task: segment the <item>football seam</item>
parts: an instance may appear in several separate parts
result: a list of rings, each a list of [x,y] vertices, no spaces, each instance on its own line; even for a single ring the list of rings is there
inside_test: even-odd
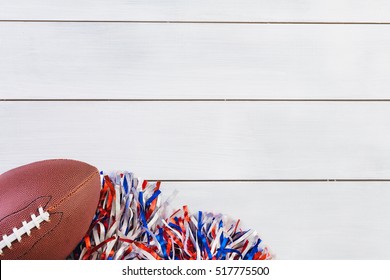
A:
[[[88,178],[75,188],[73,189],[67,194],[59,201],[58,202],[47,209],[48,212],[52,212],[57,208],[63,203],[70,198],[84,187],[88,182],[92,180],[95,175],[99,174],[100,173],[96,170],[93,174],[91,174]]]

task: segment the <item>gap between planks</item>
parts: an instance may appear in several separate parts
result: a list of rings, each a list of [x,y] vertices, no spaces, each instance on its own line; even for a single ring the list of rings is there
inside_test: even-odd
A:
[[[192,180],[180,179],[145,179],[146,181],[155,182],[159,181],[164,182],[178,182],[182,183],[195,182],[218,182],[222,183],[239,182],[245,183],[250,182],[257,182],[261,183],[264,182],[287,183],[292,182],[290,183],[301,182],[390,182],[390,179],[196,179]]]
[[[255,99],[251,98],[245,99],[228,98],[202,99],[139,99],[125,99],[121,98],[107,99],[59,99],[16,99],[2,98],[0,102],[390,102],[390,99],[281,99]]]
[[[51,23],[49,22],[58,23],[118,23],[123,24],[127,23],[156,24],[242,24],[265,25],[271,24],[278,25],[390,25],[390,22],[377,22],[361,21],[363,22],[355,21],[335,21],[331,22],[321,21],[165,21],[161,20],[151,21],[113,20],[34,20],[20,19],[18,20],[0,20],[0,23],[5,22],[11,22],[34,23]]]

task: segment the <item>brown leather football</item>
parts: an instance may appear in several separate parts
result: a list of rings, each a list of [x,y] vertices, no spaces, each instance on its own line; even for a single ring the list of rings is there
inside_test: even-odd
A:
[[[60,160],[49,160],[32,163],[9,171],[0,175],[0,259],[65,259],[74,249],[86,233],[93,218],[98,204],[100,189],[100,176],[98,171],[95,167],[79,161],[58,159]]]

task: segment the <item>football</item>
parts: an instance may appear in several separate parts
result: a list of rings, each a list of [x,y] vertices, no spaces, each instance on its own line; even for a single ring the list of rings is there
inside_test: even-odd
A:
[[[48,260],[65,259],[73,250],[85,235],[93,219],[99,200],[100,188],[100,174],[96,168],[88,164],[74,160],[56,159],[31,163],[6,172],[0,175],[0,259],[44,259]]]

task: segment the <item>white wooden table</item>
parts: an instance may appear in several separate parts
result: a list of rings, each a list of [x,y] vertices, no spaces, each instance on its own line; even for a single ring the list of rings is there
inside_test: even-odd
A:
[[[165,196],[178,189],[175,205],[189,204],[189,209],[222,212],[242,220],[245,227],[256,228],[277,259],[390,259],[390,27],[390,2],[378,0],[299,1],[279,0],[147,1],[131,0],[0,0],[0,172],[33,161],[50,158],[73,158],[89,162],[102,170],[127,169],[146,179],[163,181],[162,188]]]

